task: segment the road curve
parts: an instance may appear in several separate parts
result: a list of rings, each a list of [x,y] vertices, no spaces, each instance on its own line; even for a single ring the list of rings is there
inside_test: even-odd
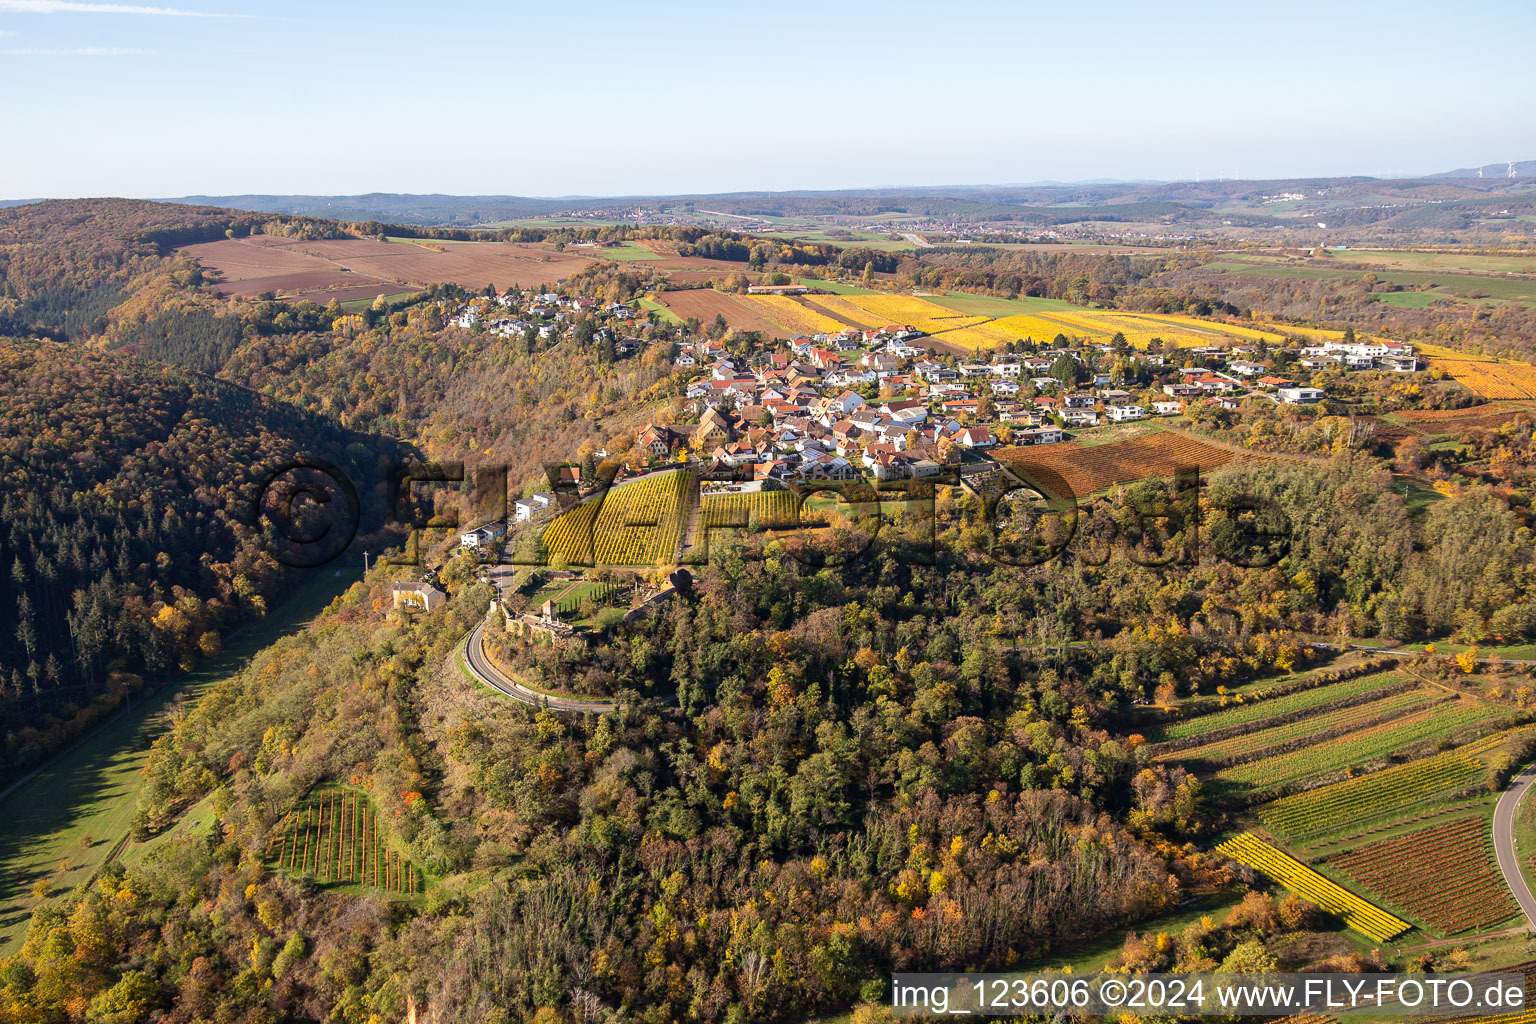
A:
[[[553,710],[602,714],[616,710],[619,705],[613,701],[585,700],[544,694],[517,682],[493,664],[484,651],[483,638],[486,620],[482,620],[469,633],[461,643],[464,663],[472,675],[481,682],[520,702],[539,707],[547,706]]]
[[[1536,780],[1536,764],[1532,764],[1514,778],[1499,799],[1494,814],[1492,830],[1498,865],[1508,887],[1514,895],[1531,926],[1536,927],[1536,896],[1532,892],[1519,865],[1518,852],[1515,847],[1513,828],[1517,808],[1529,789]]]

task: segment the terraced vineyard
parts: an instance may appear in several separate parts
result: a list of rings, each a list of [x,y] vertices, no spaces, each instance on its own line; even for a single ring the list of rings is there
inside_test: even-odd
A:
[[[572,565],[653,565],[674,563],[690,515],[696,489],[696,476],[690,471],[674,471],[653,474],[633,482],[616,486],[555,518],[541,536],[546,551],[551,557],[560,556]]]
[[[1328,866],[1359,882],[1363,888],[1385,899],[1443,935],[1492,926],[1515,915],[1519,910],[1495,865],[1485,817],[1477,816],[1463,818],[1396,838],[1381,841],[1329,859]]]
[[[1216,779],[1229,785],[1272,788],[1306,780],[1310,777],[1339,771],[1348,766],[1383,757],[1425,740],[1450,736],[1457,730],[1493,720],[1504,712],[1498,707],[1474,700],[1460,700],[1451,705],[1427,708],[1300,749],[1249,762],[1217,772]]]
[[[1261,457],[1229,450],[1174,431],[1159,431],[1120,441],[1089,446],[1075,442],[1027,446],[994,450],[993,454],[1028,479],[1030,466],[1043,467],[1060,475],[1071,489],[1074,496],[1086,496],[1115,485],[1151,477],[1171,477],[1183,468],[1196,467],[1202,473],[1208,473],[1225,465]]]
[[[1208,734],[1239,725],[1263,721],[1365,694],[1401,682],[1403,677],[1391,672],[1379,672],[1347,680],[1321,685],[1276,697],[1239,703],[1231,707],[1175,722],[1146,734],[1151,742],[1173,741]]]
[[[1410,929],[1409,923],[1371,904],[1281,851],[1249,833],[1245,832],[1216,847],[1216,852],[1254,868],[1299,895],[1340,918],[1350,927],[1379,942],[1385,942]]]
[[[322,885],[353,885],[413,896],[425,888],[425,879],[419,868],[390,848],[379,833],[376,810],[368,800],[353,790],[331,790],[311,794],[302,807],[288,814],[275,833],[266,854],[276,868],[298,875],[309,876]]]
[[[1422,688],[1310,716],[1290,722],[1246,733],[1216,742],[1159,754],[1157,760],[1182,760],[1215,763],[1229,762],[1264,750],[1326,734],[1335,730],[1355,728],[1389,716],[1396,716],[1444,703],[1450,699],[1443,691]]]
[[[1487,754],[1509,737],[1504,733],[1496,733],[1450,751],[1274,801],[1259,808],[1258,817],[1269,828],[1296,841],[1313,838],[1363,821],[1413,807],[1420,807],[1434,799],[1451,796],[1483,781],[1488,773]]]

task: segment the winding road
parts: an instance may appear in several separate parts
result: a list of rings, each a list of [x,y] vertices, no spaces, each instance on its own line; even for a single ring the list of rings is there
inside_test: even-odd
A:
[[[1518,806],[1536,779],[1536,764],[1532,764],[1514,778],[1499,799],[1494,814],[1492,830],[1498,865],[1508,887],[1514,895],[1531,926],[1536,927],[1536,899],[1520,867],[1513,834],[1514,822]]]
[[[463,653],[463,662],[471,674],[484,684],[518,701],[537,707],[547,706],[553,710],[602,714],[616,710],[619,706],[616,702],[570,698],[546,694],[528,687],[512,678],[496,666],[484,651],[483,636],[487,620],[483,620],[466,635],[460,646]]]

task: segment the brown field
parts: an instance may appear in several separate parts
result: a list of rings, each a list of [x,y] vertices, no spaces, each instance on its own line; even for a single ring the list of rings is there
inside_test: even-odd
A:
[[[707,326],[717,315],[722,315],[733,330],[760,331],[771,337],[789,337],[793,334],[754,311],[737,302],[727,294],[709,289],[695,289],[661,292],[656,298],[681,318],[696,317]]]
[[[305,298],[323,302],[336,298],[353,298],[450,281],[468,288],[551,285],[595,262],[589,257],[558,252],[547,246],[512,243],[379,242],[371,238],[304,241],[260,235],[254,237],[203,243],[183,248],[202,265],[220,276],[220,294],[251,296],[269,290],[290,301]]]
[[[562,251],[541,243],[450,242],[425,239],[388,242],[359,238],[306,241],[260,235],[183,247],[206,269],[219,275],[218,291],[224,296],[252,296],[269,290],[286,300],[311,299],[322,302],[395,292],[449,281],[476,291],[489,283],[498,288],[552,286],[602,259],[591,248]],[[642,264],[678,283],[701,283],[743,270],[745,265],[678,255],[674,246],[649,241],[645,244],[662,258]],[[760,317],[725,306],[727,320],[740,329],[784,332]]]
[[[1150,477],[1171,477],[1181,468],[1196,466],[1203,475],[1231,463],[1257,458],[1210,444],[1176,432],[1167,430],[1092,446],[1074,442],[1000,449],[993,454],[1028,480],[1030,466],[1043,467],[1061,475],[1076,496],[1082,497],[1118,484]]]

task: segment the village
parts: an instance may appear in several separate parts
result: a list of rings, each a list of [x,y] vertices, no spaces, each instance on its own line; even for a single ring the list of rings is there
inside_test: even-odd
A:
[[[633,473],[662,464],[686,463],[702,470],[705,479],[746,481],[765,488],[792,482],[907,479],[938,475],[943,467],[981,458],[995,447],[1059,443],[1092,428],[1144,420],[1194,416],[1203,409],[1237,409],[1250,400],[1295,406],[1317,405],[1331,397],[1318,380],[1355,371],[1416,372],[1420,364],[1411,343],[1353,338],[1294,344],[1132,348],[1121,339],[1093,343],[1059,334],[1045,343],[1030,338],[985,356],[953,353],[943,341],[906,324],[774,341],[745,351],[734,337],[697,336],[672,344],[672,364],[689,376],[677,414],[654,419],[637,431],[626,469]],[[534,335],[552,344],[575,334],[580,321],[593,340],[613,344],[617,358],[645,349],[641,312],[623,303],[602,303],[587,297],[508,292],[489,302],[465,304],[453,322],[499,336]],[[553,507],[552,495],[537,491],[513,503],[512,521],[528,522]],[[466,534],[466,547],[481,542]]]

